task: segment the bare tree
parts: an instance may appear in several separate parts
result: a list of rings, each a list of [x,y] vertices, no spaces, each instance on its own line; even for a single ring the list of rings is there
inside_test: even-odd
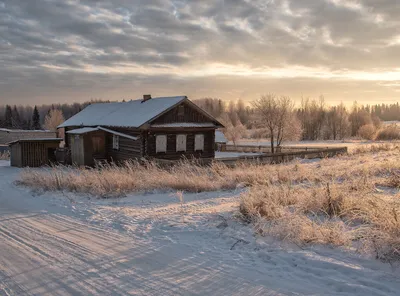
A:
[[[348,119],[349,115],[343,103],[339,104],[341,105],[335,106],[330,108],[326,115],[326,123],[328,138],[332,138],[333,140],[340,139],[344,139],[348,135],[349,131],[350,124]]]
[[[357,102],[354,102],[352,109],[352,111],[349,117],[349,120],[351,124],[351,133],[352,137],[357,135],[359,130],[362,126],[367,125],[373,124],[372,120],[371,115],[363,106],[359,106]]]
[[[47,130],[53,131],[57,131],[57,126],[64,122],[64,117],[62,111],[58,109],[51,109],[45,118],[45,123],[44,125]]]
[[[322,130],[325,120],[326,114],[324,97],[320,95],[319,101],[315,100],[311,100],[308,98],[302,98],[301,107],[299,111],[299,116],[301,121],[303,132],[303,139],[310,140],[318,140],[321,136]]]
[[[256,113],[256,121],[258,126],[267,128],[270,136],[271,152],[275,154],[275,141],[277,147],[280,147],[283,141],[287,139],[290,134],[291,125],[294,119],[294,104],[290,98],[284,96],[278,97],[273,94],[267,94],[252,103]]]
[[[238,141],[245,135],[247,130],[246,129],[243,125],[238,119],[233,123],[231,119],[228,114],[224,113],[219,120],[225,127],[223,130],[223,132],[225,136],[228,140],[233,142],[234,146],[236,146]]]

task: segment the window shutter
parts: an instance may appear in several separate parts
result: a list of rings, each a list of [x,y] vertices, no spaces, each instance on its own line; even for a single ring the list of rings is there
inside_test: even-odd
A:
[[[156,138],[156,153],[161,152],[167,152],[167,136],[165,135],[157,135]]]
[[[199,134],[195,135],[195,151],[204,151],[204,135],[202,134]]]
[[[118,150],[119,150],[119,136],[117,135],[113,135],[113,149]]]
[[[177,134],[176,141],[176,150],[177,152],[186,151],[186,135],[182,134],[178,135]]]

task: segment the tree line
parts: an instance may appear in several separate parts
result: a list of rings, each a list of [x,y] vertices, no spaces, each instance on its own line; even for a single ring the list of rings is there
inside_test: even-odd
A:
[[[27,105],[26,106],[20,105],[0,105],[0,128],[34,130],[43,129],[46,125],[46,117],[49,124],[49,116],[52,112],[52,118],[60,120],[60,116],[67,119],[76,114],[90,104],[101,102],[109,102],[111,101],[93,100],[82,103],[62,104],[47,104],[31,106]],[[51,110],[59,110],[56,112]]]
[[[302,98],[300,105],[296,107],[293,100],[287,97],[270,94],[261,97],[261,98],[252,102],[247,106],[240,100],[227,103],[219,99],[211,98],[204,98],[195,102],[212,115],[219,119],[227,126],[237,127],[242,130],[242,126],[249,130],[253,131],[249,136],[255,138],[264,136],[271,137],[271,122],[268,123],[267,117],[272,118],[283,109],[290,109],[290,115],[285,120],[289,125],[288,129],[293,138],[297,137],[302,140],[341,140],[350,136],[357,136],[366,134],[367,129],[370,133],[379,129],[382,121],[396,121],[400,120],[400,104],[361,105],[355,102],[349,108],[342,103],[334,106],[329,106],[326,104],[323,96],[317,99]],[[260,113],[269,113],[265,118],[265,122],[260,124]],[[269,131],[265,131],[266,127]]]
[[[206,98],[195,100],[195,103],[220,120],[227,128],[225,132],[229,134],[234,133],[229,137],[236,138],[241,136],[250,129],[248,136],[253,137],[273,137],[270,132],[278,127],[272,128],[266,117],[264,122],[260,122],[260,113],[268,113],[270,118],[275,118],[282,108],[290,110],[284,117],[288,132],[284,133],[287,138],[298,138],[304,140],[323,140],[328,139],[339,140],[349,136],[357,136],[361,133],[367,136],[380,127],[382,121],[395,121],[400,120],[400,104],[359,105],[355,102],[352,107],[347,107],[342,103],[335,106],[328,106],[323,97],[316,99],[302,98],[300,105],[296,106],[290,98],[270,94],[261,97],[247,105],[241,100],[227,102],[216,98]],[[67,119],[79,112],[90,104],[111,101],[92,100],[83,103],[59,104],[31,106],[16,106],[6,105],[0,106],[0,127],[4,128],[25,129],[40,129],[46,126],[46,118],[49,123],[49,115],[52,110],[59,110],[57,114],[53,114],[53,125],[62,119]],[[282,133],[278,132],[273,140],[278,142],[283,140]],[[264,110],[268,107],[269,111]]]

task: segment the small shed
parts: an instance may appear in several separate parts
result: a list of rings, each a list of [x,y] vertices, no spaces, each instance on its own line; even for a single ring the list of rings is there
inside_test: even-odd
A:
[[[12,129],[0,128],[0,145],[4,145],[8,143],[22,139],[28,139],[49,138],[55,138],[57,137],[56,132],[52,132],[47,130],[28,130]]]
[[[18,167],[37,167],[51,164],[56,162],[56,155],[55,153],[60,144],[63,139],[59,138],[42,138],[40,139],[20,139],[13,142],[9,143],[11,154],[11,166]]]

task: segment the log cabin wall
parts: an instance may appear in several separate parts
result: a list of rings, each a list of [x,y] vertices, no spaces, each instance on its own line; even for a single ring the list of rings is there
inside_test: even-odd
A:
[[[193,158],[214,158],[215,154],[215,146],[214,148],[215,134],[214,129],[210,129],[206,130],[202,129],[193,129],[189,130],[185,129],[181,131],[173,130],[153,130],[148,133],[145,138],[146,140],[146,146],[147,150],[146,153],[148,157],[161,159],[176,160],[185,157],[189,159]],[[156,153],[156,135],[167,135],[167,152],[165,153],[162,152]],[[176,136],[179,134],[184,134],[187,136],[186,141],[186,152],[176,152]],[[204,134],[204,151],[194,151],[195,145],[195,134]]]
[[[119,149],[117,150],[113,148],[113,134],[106,133],[106,142],[105,140],[106,147],[106,151],[107,159],[110,161],[120,162],[132,159],[140,159],[143,155],[143,139],[141,136],[141,132],[136,129],[130,128],[115,128],[109,127],[114,131],[115,131],[132,136],[138,137],[138,139],[134,140],[120,136],[119,137]]]
[[[154,124],[173,123],[182,122],[186,122],[207,123],[212,121],[203,114],[192,107],[190,104],[184,102],[179,105],[175,107],[150,123]]]

